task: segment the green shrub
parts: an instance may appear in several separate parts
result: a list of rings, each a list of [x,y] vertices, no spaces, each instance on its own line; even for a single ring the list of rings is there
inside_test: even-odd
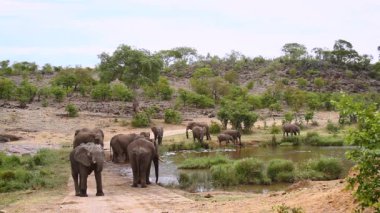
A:
[[[23,80],[20,85],[20,86],[16,88],[16,98],[20,103],[22,105],[26,105],[24,104],[28,103],[32,102],[37,93],[37,87],[33,85],[26,80]]]
[[[53,94],[55,101],[60,102],[62,102],[64,100],[66,93],[63,88],[56,86],[55,86],[51,88],[51,93]]]
[[[110,99],[112,95],[111,88],[109,84],[97,84],[93,89],[91,93],[91,97],[96,101],[105,101]]]
[[[228,157],[221,155],[217,155],[215,156],[209,157],[189,158],[184,160],[178,167],[180,169],[207,169],[215,165],[230,163],[230,159]]]
[[[336,137],[323,137],[319,136],[319,134],[315,132],[308,132],[305,138],[303,138],[303,143],[308,144],[306,145],[321,146],[342,146],[344,142],[343,139]]]
[[[211,121],[211,126],[210,124],[209,132],[212,134],[217,134],[221,132],[221,127],[222,129],[221,125],[214,121]]]
[[[236,177],[236,172],[233,164],[222,164],[220,165],[216,165],[211,167],[210,172],[211,170],[211,175],[213,182],[215,186],[230,186],[237,185],[239,182],[237,178]]]
[[[312,169],[316,171],[321,172],[324,174],[324,178],[327,180],[329,180],[338,179],[340,176],[343,170],[343,167],[341,163],[338,159],[334,158],[323,158],[316,161],[311,162],[310,165],[311,169]]]
[[[304,117],[306,122],[307,122],[307,125],[311,119],[312,120],[314,116],[314,112],[312,111],[308,111],[310,112],[305,113]]]
[[[300,140],[299,137],[295,136],[292,136],[288,137],[283,137],[281,140],[281,145],[293,145],[295,146],[300,144]]]
[[[76,106],[77,105],[75,105],[71,103],[70,103],[65,107],[65,111],[68,113],[68,117],[77,117],[78,115],[78,110]]]
[[[0,76],[0,99],[10,100],[11,99],[16,88],[16,86],[12,80],[7,78],[1,78]]]
[[[297,81],[298,88],[303,89],[307,86],[307,82],[308,82],[306,79],[302,78],[298,78]]]
[[[205,95],[195,94],[197,93],[190,93],[188,99],[188,103],[193,105],[198,108],[204,108],[213,107],[214,105],[214,100],[210,98]]]
[[[110,89],[111,90],[111,94],[112,100],[119,101],[132,101],[134,97],[133,92],[133,91],[128,88],[125,84],[121,83],[113,83]]]
[[[281,128],[274,123],[273,123],[271,127],[270,133],[273,134],[277,134],[281,133]]]
[[[284,204],[281,205],[273,206],[272,209],[274,211],[277,213],[304,213],[305,211],[300,207],[291,207],[287,206]]]
[[[235,172],[238,179],[239,183],[248,184],[259,184],[263,182],[264,176],[264,168],[265,170],[264,163],[260,160],[258,160],[254,158],[244,158],[246,159],[237,160],[234,164]]]
[[[327,131],[332,134],[335,134],[339,131],[339,127],[333,123],[329,120],[326,127]]]
[[[294,182],[295,180],[295,174],[294,172],[295,168],[293,162],[289,160],[278,159],[270,160],[267,170],[268,177],[273,181],[280,182]]]
[[[177,111],[173,109],[166,109],[164,115],[164,121],[165,123],[176,124],[180,124],[182,121],[182,117],[179,111]]]
[[[285,113],[284,117],[285,121],[290,123],[294,118],[294,113],[290,112],[286,112],[288,113]]]
[[[151,121],[150,122],[150,118],[149,115],[145,112],[144,111],[142,112],[136,113],[133,117],[132,121],[131,123],[133,127],[148,127]]]

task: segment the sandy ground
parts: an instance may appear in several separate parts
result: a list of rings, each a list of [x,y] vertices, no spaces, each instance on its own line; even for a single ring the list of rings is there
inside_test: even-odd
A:
[[[4,212],[273,212],[272,207],[278,205],[284,204],[291,207],[300,207],[307,212],[352,212],[356,205],[350,191],[344,189],[346,185],[343,180],[316,182],[306,181],[297,183],[287,190],[268,194],[259,194],[236,192],[217,191],[202,193],[190,193],[178,190],[169,189],[153,184],[144,189],[130,187],[132,175],[120,176],[120,169],[129,167],[126,165],[120,165],[107,162],[103,173],[103,178],[105,197],[95,197],[95,182],[93,174],[89,177],[88,198],[82,198],[74,196],[73,184],[70,176],[65,196],[48,196],[29,202],[25,200],[14,203],[4,208]],[[150,128],[133,129],[129,126],[123,127],[115,119],[103,114],[91,114],[81,113],[78,118],[68,118],[56,115],[64,112],[53,108],[35,109],[37,110],[0,109],[0,133],[6,133],[19,135],[25,138],[20,141],[0,144],[0,150],[8,150],[31,145],[38,147],[57,147],[61,144],[71,145],[75,130],[84,127],[101,127],[105,133],[105,148],[109,148],[108,142],[114,134],[146,131]],[[185,121],[183,125],[165,125],[161,121],[155,120],[154,122],[160,125],[164,125],[165,132],[165,136],[185,133]],[[319,112],[315,116],[319,123],[323,124],[330,120],[336,121],[338,114],[330,112]],[[210,122],[210,118],[200,117],[193,120]],[[254,126],[263,126],[262,120]],[[271,125],[269,118],[266,125]]]

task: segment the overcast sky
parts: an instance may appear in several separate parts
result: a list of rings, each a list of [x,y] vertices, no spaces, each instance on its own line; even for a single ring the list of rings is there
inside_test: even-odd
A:
[[[23,61],[33,61],[40,65],[47,63],[54,65],[71,66],[79,65],[92,67],[99,63],[98,55],[103,52],[111,53],[121,44],[154,51],[183,46],[196,48],[201,55],[209,54],[223,56],[234,50],[251,57],[261,55],[267,58],[279,57],[282,53],[281,49],[284,44],[295,42],[305,45],[310,50],[315,47],[332,49],[335,40],[342,39],[349,41],[360,54],[371,54],[374,58],[373,63],[379,59],[377,48],[380,44],[380,0],[320,0],[316,1],[300,0],[268,0],[262,1],[250,0],[193,0],[189,1],[171,0],[107,0],[102,1],[82,0],[0,0],[0,60]]]

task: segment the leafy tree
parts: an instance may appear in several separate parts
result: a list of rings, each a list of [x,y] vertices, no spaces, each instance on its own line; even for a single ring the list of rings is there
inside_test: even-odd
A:
[[[53,71],[53,66],[50,65],[52,64],[46,63],[42,68],[41,70],[42,74],[52,74],[54,70]]]
[[[168,67],[175,64],[182,63],[186,66],[194,61],[197,56],[197,52],[195,49],[188,47],[178,47],[168,50],[163,50],[158,53],[162,58],[164,62],[165,67]]]
[[[9,75],[12,74],[12,68],[9,66],[10,62],[9,60],[3,60],[5,61],[0,61],[0,75],[3,74]]]
[[[120,45],[113,53],[112,55],[105,53],[100,54],[99,57],[101,61],[98,67],[98,69],[100,72],[101,81],[107,83],[113,80],[118,79],[124,82],[133,89],[137,89],[141,85],[148,84],[152,84],[158,81],[160,72],[163,67],[163,63],[162,58],[158,55],[152,55],[149,51],[145,50],[141,50],[133,49],[129,46],[125,45]]]
[[[169,100],[171,99],[174,92],[174,91],[170,86],[169,81],[168,79],[164,77],[160,77],[158,82],[152,85],[147,85],[143,87],[145,95],[151,98],[159,98],[163,100]]]
[[[99,84],[95,86],[91,93],[92,98],[97,101],[105,101],[110,99],[112,94],[111,92],[111,88],[109,84]]]
[[[4,99],[9,100],[11,99],[16,87],[15,83],[10,79],[6,78],[4,78],[0,77],[0,99]]]
[[[95,81],[92,76],[92,70],[88,68],[85,68],[78,67],[74,68],[67,68],[60,71],[54,78],[52,82],[53,85],[60,86],[64,88],[65,88],[66,92],[71,91],[69,90],[78,91],[82,90],[87,86],[91,86],[95,84]]]
[[[380,113],[376,110],[376,106],[373,104],[365,104],[362,102],[356,103],[350,100],[346,106],[339,107],[343,110],[349,111],[354,110],[358,118],[358,128],[350,133],[347,139],[349,143],[360,147],[347,153],[348,158],[356,162],[355,170],[359,172],[357,175],[348,177],[348,181],[350,184],[351,188],[355,190],[355,195],[362,207],[373,207],[377,212],[380,211],[380,195],[379,191],[380,179],[380,163],[378,159],[380,158],[380,145],[379,141],[380,135]]]
[[[182,117],[180,113],[180,112],[177,111],[173,109],[166,109],[164,115],[164,121],[165,123],[176,124],[180,124],[182,121]]]
[[[239,82],[239,76],[237,72],[232,70],[227,72],[226,72],[224,76],[224,78],[227,82],[235,84],[238,84]]]
[[[350,42],[340,39],[336,41],[333,48],[333,52],[332,50],[331,53],[333,57],[334,62],[336,62],[342,64],[350,62],[352,62],[354,58],[358,56],[358,53],[354,50],[352,45]]]
[[[25,80],[23,81],[22,81],[19,87],[17,87],[16,91],[16,95],[17,99],[20,103],[21,106],[24,107],[26,106],[26,103],[31,103],[33,100],[36,94],[37,90],[36,86],[33,85],[26,80]]]
[[[313,111],[309,111],[305,113],[304,117],[308,125],[309,121],[311,121],[312,120],[314,116],[314,112]]]
[[[38,67],[34,62],[32,63],[24,61],[22,62],[14,63],[12,66],[13,72],[16,74],[24,74],[35,73],[38,69]]]
[[[125,84],[121,83],[113,83],[111,86],[110,91],[111,89],[111,94],[112,100],[119,101],[132,101],[134,97],[133,93]]]
[[[64,99],[66,94],[64,89],[60,87],[56,86],[52,86],[54,87],[51,87],[51,92],[53,95],[55,99],[55,101],[60,102],[62,102]]]
[[[290,58],[292,60],[297,60],[306,55],[307,54],[307,50],[305,46],[301,44],[295,43],[288,43],[283,46],[282,50],[285,54],[285,56]]]

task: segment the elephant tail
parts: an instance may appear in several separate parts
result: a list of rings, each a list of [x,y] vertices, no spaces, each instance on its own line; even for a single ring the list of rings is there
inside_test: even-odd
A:
[[[159,172],[159,156],[157,155],[153,158],[154,168],[155,166],[155,170],[156,182],[155,180],[156,184],[158,182]]]

